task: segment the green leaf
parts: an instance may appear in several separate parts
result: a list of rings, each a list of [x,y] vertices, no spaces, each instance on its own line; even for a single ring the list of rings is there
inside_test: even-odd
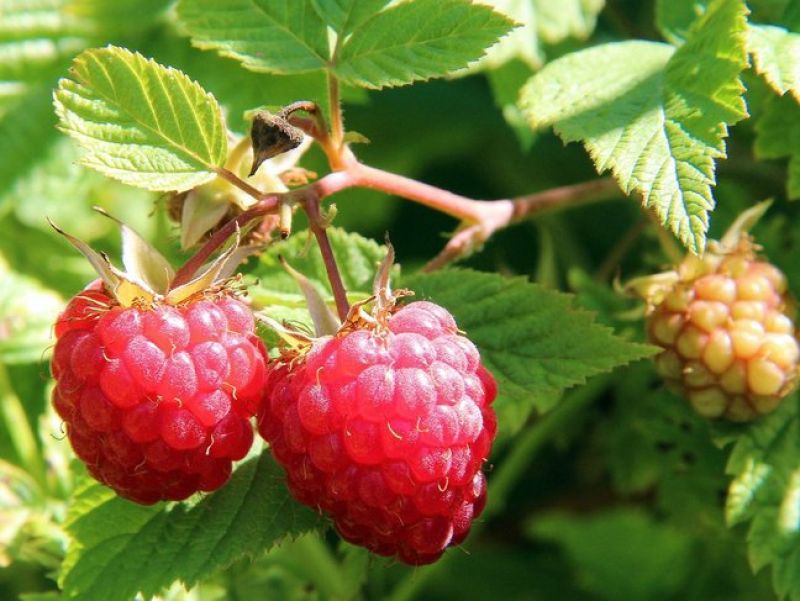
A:
[[[479,69],[486,69],[490,72],[515,59],[526,65],[531,70],[538,69],[544,61],[539,39],[537,10],[534,4],[534,0],[479,0],[481,4],[491,6],[495,11],[507,17],[520,25],[488,49],[485,56],[466,73]]]
[[[800,199],[800,107],[795,98],[789,95],[781,97],[770,97],[764,104],[763,113],[756,122],[755,128],[756,136],[754,147],[755,156],[760,160],[789,157],[788,171],[787,196],[791,199]]]
[[[531,69],[538,69],[544,61],[543,53],[539,43],[554,44],[559,43],[570,37],[586,40],[594,30],[598,13],[602,10],[606,0],[562,0],[555,2],[548,0],[479,0],[479,4],[486,4],[520,25],[487,51],[486,55],[474,68],[487,68],[491,71],[513,60],[521,61]]]
[[[755,69],[776,92],[781,95],[790,92],[800,103],[800,34],[790,33],[785,28],[770,26],[750,25],[748,29],[748,51],[752,54]]]
[[[120,47],[86,50],[74,60],[71,72],[74,79],[61,79],[55,94],[56,110],[63,130],[77,140],[85,152],[81,162],[109,176],[131,185],[161,191],[190,189],[216,177],[214,169],[223,163],[227,155],[227,136],[219,106],[214,98],[180,71],[161,65]]]
[[[665,39],[676,44],[682,43],[689,36],[689,31],[696,21],[706,13],[711,0],[656,0],[656,24]]]
[[[63,306],[63,302],[58,295],[44,288],[29,278],[11,271],[0,254],[0,363],[32,363],[42,361],[45,357],[45,351],[52,345],[51,334],[52,325]]]
[[[605,4],[605,0],[562,0],[558,3],[551,0],[532,0],[536,12],[537,28],[541,39],[549,44],[556,44],[567,38],[587,39],[594,30],[598,15],[602,10]]]
[[[398,86],[445,75],[481,58],[487,48],[512,29],[513,22],[488,7],[465,0],[415,0],[396,5],[368,19],[355,29],[341,50],[333,71],[346,82],[354,85],[377,89],[389,86]]]
[[[798,412],[799,398],[796,394],[784,400],[776,411],[745,428],[740,428],[734,432],[735,444],[730,455],[727,472],[734,477],[729,488],[725,511],[730,525],[749,522],[747,541],[751,565],[755,571],[771,564],[774,588],[780,597],[800,598],[800,512],[797,507],[800,494],[800,416]]]
[[[609,328],[595,323],[593,314],[575,307],[571,296],[546,289],[521,277],[507,278],[498,275],[452,268],[434,274],[415,275],[403,281],[403,286],[415,290],[418,299],[430,299],[444,306],[453,313],[459,326],[480,349],[483,361],[498,380],[499,395],[496,405],[501,429],[514,430],[532,409],[543,411],[549,409],[555,397],[563,390],[585,382],[587,378],[653,354],[656,348],[626,341],[615,336]]]
[[[326,25],[314,8],[309,0],[237,0],[221,3],[216,0],[181,0],[178,5],[178,17],[191,36],[193,44],[199,48],[217,50],[220,54],[240,60],[246,68],[256,71],[284,74],[319,70],[325,67],[330,57],[330,52]]]
[[[65,526],[73,538],[58,581],[67,599],[102,599],[106,601],[127,601],[139,592],[149,598],[178,579],[189,588],[212,572],[246,556],[256,557],[288,536],[294,537],[315,527],[319,521],[318,515],[292,501],[284,484],[283,472],[267,452],[240,465],[226,486],[190,507],[187,503],[173,505],[140,506],[116,497],[111,490],[93,482],[76,493]]]
[[[345,36],[364,21],[384,8],[392,0],[311,0],[321,18],[337,32],[340,37]]]
[[[530,523],[528,531],[532,537],[553,541],[559,545],[574,566],[580,582],[584,588],[606,599],[647,600],[668,599],[679,592],[686,583],[693,561],[692,540],[689,534],[657,521],[640,509],[632,508],[621,508],[596,513],[586,516],[571,515],[555,512],[536,518]]]
[[[746,67],[744,3],[738,1],[716,0],[693,28],[687,42],[676,50],[672,46],[653,42],[635,41],[606,44],[568,55],[551,63],[529,81],[521,93],[521,105],[530,125],[536,129],[552,125],[565,141],[583,141],[600,173],[610,169],[626,193],[641,193],[644,206],[654,211],[662,223],[668,226],[690,251],[698,254],[704,250],[709,213],[714,205],[712,187],[715,183],[715,160],[726,157],[724,140],[728,126],[747,116],[739,74]]]

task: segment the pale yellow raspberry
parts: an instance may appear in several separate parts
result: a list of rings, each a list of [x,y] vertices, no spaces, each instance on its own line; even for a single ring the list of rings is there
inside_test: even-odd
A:
[[[671,387],[684,395],[699,414],[711,418],[723,418],[735,421],[747,421],[774,410],[780,402],[796,386],[800,351],[784,274],[774,266],[756,258],[753,244],[745,234],[733,250],[707,253],[703,259],[690,257],[676,269],[677,278],[668,289],[659,289],[658,304],[651,307],[648,319],[648,331],[651,341],[665,350],[655,360],[657,370]]]

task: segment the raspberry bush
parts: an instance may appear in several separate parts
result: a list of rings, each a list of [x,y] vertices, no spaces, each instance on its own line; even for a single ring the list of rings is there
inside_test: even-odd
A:
[[[795,299],[799,290],[798,175],[800,4],[794,0],[317,0],[233,2],[206,0],[0,0],[0,599],[290,599],[407,601],[413,599],[800,599],[798,497],[800,423]]]

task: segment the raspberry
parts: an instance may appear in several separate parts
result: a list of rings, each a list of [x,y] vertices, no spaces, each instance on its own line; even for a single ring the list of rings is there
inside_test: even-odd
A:
[[[229,478],[233,461],[243,458],[254,440],[249,418],[256,412],[266,378],[266,352],[259,338],[254,333],[254,320],[247,306],[223,292],[213,297],[188,300],[176,306],[159,303],[147,306],[122,307],[98,281],[72,299],[54,326],[57,338],[51,366],[57,385],[53,394],[53,405],[66,424],[68,436],[74,450],[93,476],[125,498],[147,505],[162,500],[183,500],[195,492],[216,490]]]
[[[703,416],[738,421],[748,421],[774,410],[796,384],[800,350],[791,313],[785,276],[773,265],[756,258],[752,242],[745,236],[733,250],[719,254],[710,251],[702,260],[690,256],[678,269],[679,277],[648,317],[649,338],[665,350],[656,358],[657,369],[670,385],[686,396],[694,409]]]
[[[385,329],[346,328],[334,337],[318,338],[306,355],[274,362],[270,369],[266,396],[258,414],[259,432],[270,444],[275,458],[285,469],[290,490],[298,501],[331,515],[341,537],[381,555],[398,557],[402,562],[417,565],[435,562],[449,545],[459,544],[467,536],[473,519],[480,515],[485,503],[486,482],[481,467],[488,456],[497,425],[492,405],[497,390],[491,374],[481,365],[477,348],[466,338],[458,334],[454,318],[443,308],[428,302],[414,302],[390,315]]]

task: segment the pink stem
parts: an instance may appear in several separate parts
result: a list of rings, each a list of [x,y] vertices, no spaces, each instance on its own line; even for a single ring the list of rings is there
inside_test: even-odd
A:
[[[215,251],[225,243],[238,229],[243,227],[252,220],[266,215],[278,209],[278,196],[273,196],[263,200],[224,224],[220,229],[213,233],[207,241],[177,272],[170,286],[173,289],[191,280],[194,275],[207,261]]]
[[[343,323],[347,317],[350,308],[344,284],[326,231],[326,227],[320,213],[320,202],[318,197],[311,197],[306,199],[305,208],[309,218],[309,225],[317,240],[336,304],[337,310],[340,319]]]

